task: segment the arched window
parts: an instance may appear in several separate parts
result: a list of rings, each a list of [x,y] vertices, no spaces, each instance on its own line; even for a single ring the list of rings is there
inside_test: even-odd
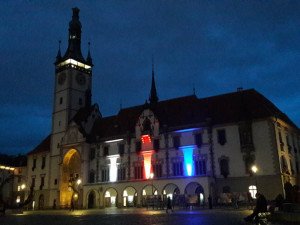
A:
[[[255,185],[251,185],[250,187],[249,185],[249,191],[250,193],[252,198],[254,199],[257,197],[255,196],[257,192],[257,187]]]

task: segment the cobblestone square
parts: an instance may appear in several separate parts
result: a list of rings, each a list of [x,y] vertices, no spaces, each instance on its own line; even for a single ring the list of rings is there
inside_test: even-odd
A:
[[[148,224],[162,225],[166,224],[179,225],[183,224],[192,225],[200,224],[211,225],[233,225],[244,224],[243,219],[245,216],[251,213],[251,211],[242,209],[237,210],[229,209],[216,209],[210,210],[206,209],[200,210],[182,210],[167,214],[165,211],[157,210],[135,209],[111,209],[107,210],[101,209],[97,209],[93,210],[76,210],[72,212],[65,210],[61,210],[29,211],[22,214],[10,214],[0,218],[0,224],[3,225],[61,225],[82,225],[84,224],[119,225]],[[276,223],[268,223],[271,225],[296,224],[294,223]]]

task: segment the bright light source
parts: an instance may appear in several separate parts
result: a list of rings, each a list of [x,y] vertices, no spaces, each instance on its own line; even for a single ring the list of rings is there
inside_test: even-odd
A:
[[[146,179],[149,179],[150,178],[151,166],[151,160],[153,152],[153,150],[149,151],[143,151],[142,153],[144,157],[144,170]]]
[[[255,174],[258,170],[258,169],[254,164],[254,167],[253,165],[251,169]]]
[[[16,203],[20,203],[20,196],[17,196]]]
[[[143,135],[142,137],[141,135],[142,143],[151,143],[151,139],[149,135]]]
[[[150,179],[153,179],[154,175],[153,173],[150,173]]]
[[[144,197],[146,194],[146,192],[144,188],[142,194]]]
[[[192,145],[188,146],[183,146],[179,148],[183,151],[184,157],[184,163],[187,177],[188,176],[192,176],[193,174],[193,164],[194,166],[193,159],[193,151],[195,147],[196,149],[196,146],[195,145]]]
[[[78,195],[79,194],[75,193],[73,198],[75,199],[73,200],[77,200],[78,199]]]
[[[200,129],[201,128],[188,128],[190,129],[185,129],[174,131],[176,133],[188,132]]]
[[[59,66],[63,66],[69,64],[71,64],[72,67],[75,67],[72,65],[75,65],[86,69],[90,69],[91,67],[91,66],[81,63],[73,59],[68,59],[59,64]]]
[[[77,182],[78,185],[80,185],[82,181],[80,180],[82,179],[78,179]]]
[[[118,169],[117,164],[117,160],[120,156],[117,154],[118,155],[113,155],[106,157],[110,159],[109,172],[109,178],[111,182],[115,182],[117,179],[117,173]]]
[[[26,186],[25,184],[22,184],[21,187],[22,190],[24,190]]]
[[[123,141],[123,139],[115,139],[113,140],[106,141],[103,143],[111,143],[116,142]]]

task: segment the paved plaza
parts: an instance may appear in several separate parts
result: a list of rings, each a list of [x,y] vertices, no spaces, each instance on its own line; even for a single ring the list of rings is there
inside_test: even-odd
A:
[[[9,214],[4,217],[0,217],[0,224],[3,225],[75,225],[84,225],[82,224],[94,225],[98,224],[105,225],[115,225],[151,224],[160,225],[168,224],[177,225],[185,224],[190,225],[202,224],[205,225],[232,225],[245,224],[242,219],[251,212],[250,210],[240,209],[216,209],[210,210],[206,209],[198,210],[177,210],[171,214],[161,210],[152,210],[131,208],[129,209],[105,209],[83,210],[76,210],[72,212],[65,210],[54,210],[32,211],[26,211],[22,214]],[[274,222],[269,224],[279,225],[282,224],[297,224],[295,223],[286,223]]]

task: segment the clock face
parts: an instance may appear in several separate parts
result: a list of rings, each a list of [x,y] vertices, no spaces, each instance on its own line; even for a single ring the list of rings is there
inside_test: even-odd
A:
[[[60,84],[60,85],[64,84],[64,83],[66,79],[66,75],[67,74],[63,73],[59,75],[58,78],[58,84]]]
[[[86,83],[86,80],[84,75],[80,73],[79,72],[76,76],[76,82],[77,80],[78,84],[83,85]]]

